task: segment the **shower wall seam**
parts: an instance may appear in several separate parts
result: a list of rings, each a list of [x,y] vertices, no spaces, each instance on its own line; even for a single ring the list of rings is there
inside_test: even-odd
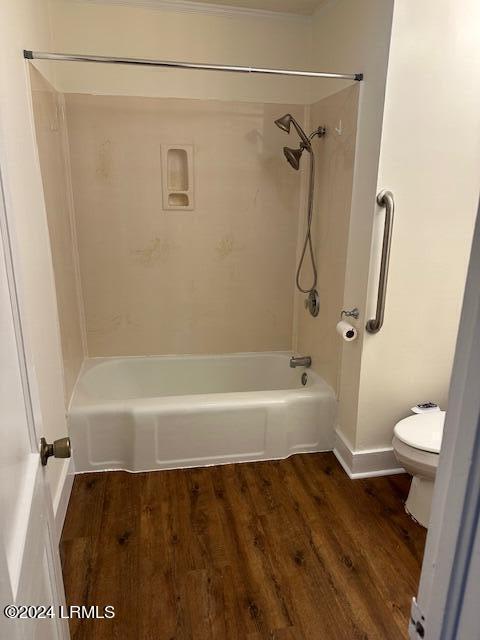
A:
[[[61,324],[60,323],[60,316],[58,310],[58,288],[54,273],[52,245],[48,239],[48,252],[50,264],[50,272],[53,283],[54,301],[56,309],[55,319],[56,323],[56,339],[59,349],[60,356],[61,388],[63,401],[66,405],[66,370],[63,356]],[[42,206],[45,224],[48,232],[48,215],[45,196],[45,188],[42,177],[40,156],[38,144],[38,137],[36,129],[34,112],[33,97],[31,90],[27,90],[27,94],[29,105],[29,123],[34,140],[34,152],[36,169],[40,178],[42,201]],[[28,72],[27,81],[30,88],[30,72]]]

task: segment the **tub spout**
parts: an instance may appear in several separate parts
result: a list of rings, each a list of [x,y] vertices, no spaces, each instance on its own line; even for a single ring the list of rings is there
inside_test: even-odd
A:
[[[291,357],[290,362],[290,367],[293,368],[300,367],[304,367],[308,368],[312,365],[312,360],[310,356],[303,356],[301,357]]]

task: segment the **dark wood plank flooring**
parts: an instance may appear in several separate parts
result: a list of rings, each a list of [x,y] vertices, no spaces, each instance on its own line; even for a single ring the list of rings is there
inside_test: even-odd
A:
[[[134,474],[114,472],[77,475],[60,544],[68,605],[115,605],[116,617],[112,620],[71,620],[72,640],[393,640],[406,638],[410,600],[416,593],[426,532],[405,514],[403,504],[410,483],[407,475],[350,481],[331,453],[294,456],[285,461],[242,464],[196,469]]]

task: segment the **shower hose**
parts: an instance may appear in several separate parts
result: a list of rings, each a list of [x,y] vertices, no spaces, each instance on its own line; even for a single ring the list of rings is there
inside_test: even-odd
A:
[[[307,218],[306,233],[302,251],[297,270],[296,277],[296,285],[299,291],[307,294],[316,289],[318,273],[313,247],[311,231],[313,215],[314,185],[315,165],[315,161],[313,149],[308,149],[310,156],[310,171],[309,182],[308,201]],[[301,274],[307,251],[308,248],[312,267],[313,277],[312,287],[307,288],[303,288],[301,282]]]

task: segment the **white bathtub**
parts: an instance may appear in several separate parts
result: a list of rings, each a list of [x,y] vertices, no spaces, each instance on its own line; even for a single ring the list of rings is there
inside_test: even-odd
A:
[[[76,471],[80,472],[113,469],[140,471],[188,467],[283,458],[295,453],[329,450],[333,448],[336,401],[332,389],[312,370],[289,368],[289,354],[276,352],[217,356],[182,356],[102,358],[89,359],[84,364],[75,388],[69,413],[69,423]],[[305,371],[308,379],[304,387],[301,378]]]

